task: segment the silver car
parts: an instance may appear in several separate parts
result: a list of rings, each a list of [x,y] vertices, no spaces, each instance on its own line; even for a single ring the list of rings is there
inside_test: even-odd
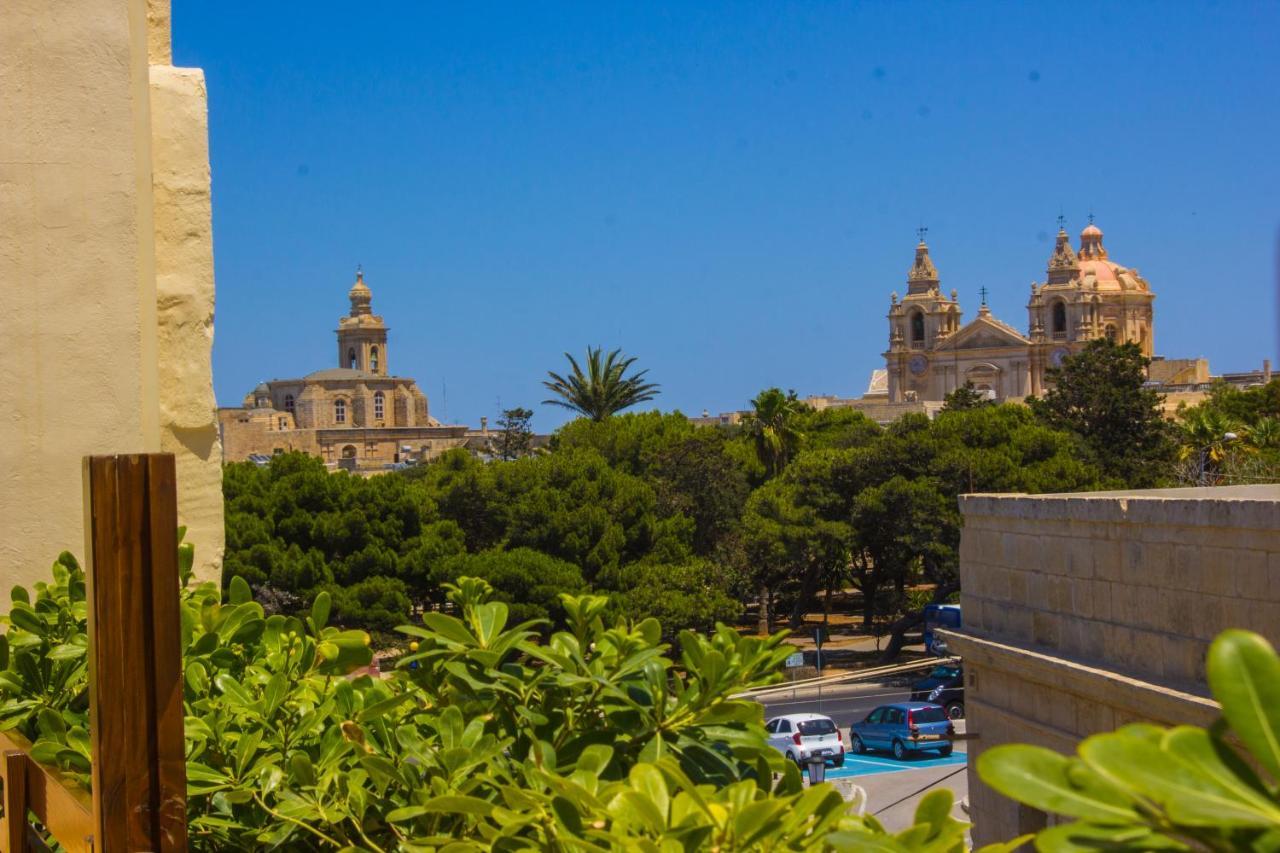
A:
[[[770,744],[791,760],[802,765],[814,757],[820,757],[840,768],[844,764],[845,750],[842,735],[832,719],[819,714],[789,714],[770,719],[766,724]]]

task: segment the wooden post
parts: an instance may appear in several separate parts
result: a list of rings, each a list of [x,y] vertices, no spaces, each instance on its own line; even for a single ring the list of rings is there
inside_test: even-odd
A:
[[[92,794],[96,853],[133,853],[137,851],[184,851],[187,845],[176,501],[175,465],[172,453],[85,457],[84,466],[87,553],[90,729],[93,753]]]
[[[27,840],[28,822],[27,818],[28,808],[26,777],[27,756],[19,750],[6,750],[3,755],[2,769],[4,790],[3,794],[4,816],[0,826],[0,840],[6,853],[25,853],[28,849]]]

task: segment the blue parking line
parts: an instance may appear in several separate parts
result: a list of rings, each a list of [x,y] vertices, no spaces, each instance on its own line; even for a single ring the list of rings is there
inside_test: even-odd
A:
[[[967,754],[963,752],[953,752],[951,756],[928,758],[911,758],[901,761],[888,757],[846,754],[844,766],[839,768],[828,767],[825,773],[826,779],[855,777],[963,764],[967,761]]]

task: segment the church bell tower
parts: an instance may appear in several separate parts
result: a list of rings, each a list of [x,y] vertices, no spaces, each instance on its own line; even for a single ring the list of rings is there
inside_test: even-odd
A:
[[[388,375],[387,328],[381,316],[374,315],[371,308],[372,294],[370,288],[364,283],[362,269],[358,268],[355,282],[348,294],[351,306],[349,315],[341,318],[337,329],[338,349],[338,366],[382,376]]]

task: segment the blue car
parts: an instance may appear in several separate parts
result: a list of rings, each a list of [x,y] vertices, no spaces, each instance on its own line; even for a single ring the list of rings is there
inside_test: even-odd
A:
[[[954,728],[943,707],[925,702],[909,702],[886,705],[874,709],[863,721],[853,723],[850,729],[850,751],[856,755],[875,749],[890,751],[897,760],[904,760],[910,753],[932,749],[944,756],[949,756],[953,749]]]

